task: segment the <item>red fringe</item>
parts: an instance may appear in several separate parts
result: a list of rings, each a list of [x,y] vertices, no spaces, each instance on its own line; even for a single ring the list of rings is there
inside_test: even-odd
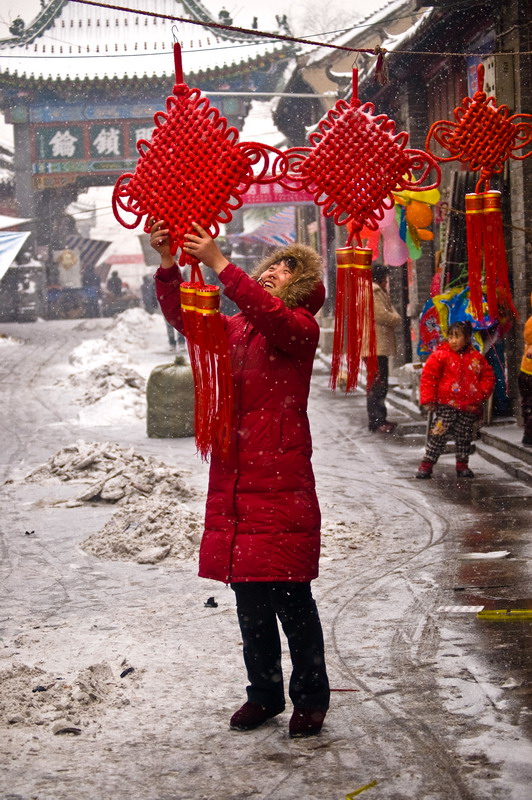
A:
[[[517,316],[511,293],[502,222],[501,203],[501,193],[496,191],[475,192],[466,195],[466,225],[470,298],[473,316],[480,321],[484,320],[482,274],[483,267],[489,318],[496,320],[505,315]]]
[[[466,220],[466,231],[468,258],[468,279],[472,312],[474,317],[480,321],[484,319],[482,281],[483,252],[484,244],[484,233],[483,194],[469,193],[465,196]]]
[[[339,377],[345,362],[346,370],[346,393],[354,390],[357,385],[362,349],[366,350],[367,388],[371,388],[377,374],[378,369],[371,267],[372,253],[370,249],[358,247],[337,248],[336,255],[338,264],[334,335],[330,382],[331,388],[335,391]]]
[[[501,207],[501,193],[496,191],[488,191],[482,194],[483,200],[484,258],[487,294],[488,313],[494,319],[498,319],[500,315],[500,308],[517,317],[517,313],[512,298],[508,274],[508,266],[506,257]]]
[[[335,313],[335,325],[334,330],[330,380],[329,383],[331,390],[336,390],[338,378],[342,369],[344,361],[344,350],[346,319],[346,315],[348,307],[348,286],[349,288],[348,276],[349,270],[344,268],[337,268],[336,292]],[[344,250],[352,250],[352,248],[344,248]]]
[[[228,455],[231,442],[231,432],[233,389],[233,381],[228,339],[223,319],[219,312],[220,292],[217,286],[205,285],[199,267],[193,268],[192,277],[198,277],[202,280],[181,284],[181,303],[185,336],[186,336],[195,389],[194,406],[195,438],[197,449],[203,459],[207,458],[214,448],[224,459]]]

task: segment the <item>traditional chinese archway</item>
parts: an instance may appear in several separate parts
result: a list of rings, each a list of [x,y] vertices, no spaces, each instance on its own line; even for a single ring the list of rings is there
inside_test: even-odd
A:
[[[189,24],[97,7],[87,6],[65,0],[51,0],[29,27],[19,25],[15,36],[0,42],[0,107],[15,130],[15,198],[18,215],[35,219],[37,244],[53,249],[64,247],[64,237],[71,232],[63,210],[90,186],[113,185],[119,175],[134,168],[137,159],[136,140],[150,137],[154,125],[153,117],[163,98],[171,93],[174,82],[172,52],[174,34],[180,41],[184,54],[185,76],[208,96],[210,92],[274,91],[293,50],[274,41],[263,43],[248,35]],[[150,0],[142,5],[146,11],[205,21],[216,21],[198,0]],[[251,96],[215,96],[212,101],[233,126],[240,130],[250,107]],[[122,0],[121,6],[136,8],[135,0]]]

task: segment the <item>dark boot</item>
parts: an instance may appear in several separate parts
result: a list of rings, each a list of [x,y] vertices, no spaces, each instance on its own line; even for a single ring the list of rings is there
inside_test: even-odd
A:
[[[416,474],[416,479],[428,479],[432,478],[433,462],[428,460],[424,459],[421,463]]]
[[[469,469],[467,461],[456,461],[456,471],[457,477],[462,478],[475,478],[474,474],[471,469]]]
[[[322,726],[326,715],[326,711],[295,708],[289,723],[289,734],[290,738],[300,738],[318,735],[321,731]]]
[[[250,731],[255,729],[264,724],[267,720],[272,718],[284,711],[284,706],[276,710],[251,702],[246,702],[238,711],[233,714],[230,721],[230,728],[234,730],[245,731]]]

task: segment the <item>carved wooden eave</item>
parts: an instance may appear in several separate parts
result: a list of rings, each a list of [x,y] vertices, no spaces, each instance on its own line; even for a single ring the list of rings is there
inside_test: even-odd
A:
[[[189,85],[202,85],[220,80],[243,79],[254,89],[253,73],[264,82],[270,70],[273,80],[279,64],[293,56],[294,50],[291,44],[272,39],[261,39],[250,34],[208,27],[208,23],[215,21],[199,0],[147,0],[142,7],[155,14],[200,20],[206,26],[137,14],[133,11],[139,4],[134,0],[121,0],[121,5],[132,9],[129,13],[62,0],[51,0],[31,24],[16,36],[0,41],[0,77],[3,93],[18,89],[32,93],[46,88],[60,94],[83,88],[108,90],[121,85],[123,91],[138,88],[156,88],[173,85],[174,71],[172,47],[174,38],[181,42],[185,79]]]

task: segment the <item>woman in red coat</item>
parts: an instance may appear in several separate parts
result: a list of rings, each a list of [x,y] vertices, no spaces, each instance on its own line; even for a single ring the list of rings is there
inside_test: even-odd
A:
[[[474,424],[482,412],[482,404],[493,391],[495,380],[493,370],[483,355],[471,345],[472,330],[469,321],[452,323],[448,330],[448,338],[430,355],[423,368],[420,383],[420,405],[428,407],[433,414],[430,425],[425,455],[415,477],[423,479],[431,478],[433,466],[441,455],[449,438],[454,437],[456,448],[456,473],[459,478],[472,478],[475,474],[469,469],[468,461],[473,434]]]
[[[195,225],[196,235],[188,235],[184,249],[214,271],[224,286],[224,294],[237,304],[241,313],[224,319],[231,352],[234,381],[235,419],[232,449],[228,460],[212,452],[204,532],[200,550],[199,576],[230,583],[236,595],[237,612],[244,643],[244,659],[248,674],[247,701],[231,718],[231,729],[250,731],[285,710],[278,617],[287,637],[293,666],[288,692],[294,706],[289,728],[290,737],[319,734],[329,703],[329,687],[325,665],[322,629],[309,582],[318,576],[321,519],[311,462],[312,445],[306,409],[313,363],[320,330],[314,316],[322,306],[325,292],[321,279],[321,260],[315,250],[296,243],[274,253],[259,266],[252,277],[228,261],[202,227]],[[169,252],[168,231],[162,222],[156,222],[151,233],[152,246],[161,254],[161,266],[155,275],[158,299],[167,322],[183,332],[179,291],[182,277]]]

